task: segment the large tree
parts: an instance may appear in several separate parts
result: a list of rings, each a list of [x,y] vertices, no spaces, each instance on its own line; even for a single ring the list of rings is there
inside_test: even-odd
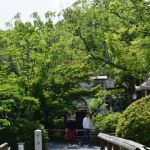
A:
[[[107,0],[94,0],[90,1],[86,0],[76,1],[72,7],[65,10],[63,14],[64,18],[63,21],[73,34],[78,41],[81,49],[89,54],[89,61],[93,67],[92,70],[97,74],[105,74],[114,79],[116,84],[116,89],[122,89],[122,92],[127,99],[131,99],[134,92],[134,85],[137,84],[144,79],[146,75],[149,71],[149,48],[150,44],[149,35],[150,22],[149,13],[149,1],[141,0],[136,1],[132,0],[123,1]]]
[[[68,112],[74,108],[73,101],[77,101],[81,100],[83,96],[91,95],[95,92],[92,90],[87,90],[81,87],[79,83],[84,81],[88,81],[91,74],[90,68],[88,64],[88,55],[77,46],[76,47],[76,42],[78,42],[78,39],[73,38],[73,34],[67,28],[63,27],[65,25],[61,24],[54,25],[51,18],[54,14],[48,11],[45,15],[47,21],[43,22],[36,12],[32,14],[33,20],[33,24],[30,22],[22,22],[19,13],[15,16],[15,20],[14,27],[8,30],[1,34],[2,39],[1,43],[3,46],[1,50],[1,70],[4,75],[3,77],[6,81],[6,77],[11,78],[12,73],[16,81],[16,86],[20,87],[15,91],[18,92],[19,88],[23,90],[23,94],[28,97],[33,97],[38,101],[40,106],[38,111],[32,117],[38,119],[44,123],[48,121],[50,119],[62,117],[64,113]],[[11,84],[8,79],[7,85]],[[24,104],[24,109],[28,108]]]

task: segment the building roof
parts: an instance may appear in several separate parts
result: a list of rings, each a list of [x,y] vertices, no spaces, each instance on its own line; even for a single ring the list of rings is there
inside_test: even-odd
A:
[[[91,79],[96,80],[106,80],[107,78],[107,76],[92,76]]]
[[[137,91],[144,90],[150,90],[150,78],[148,78],[148,80],[144,82],[139,86],[135,86],[135,88]]]

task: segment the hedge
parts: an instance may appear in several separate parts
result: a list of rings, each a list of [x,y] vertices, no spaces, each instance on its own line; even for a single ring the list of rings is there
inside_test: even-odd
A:
[[[134,102],[130,105],[127,108],[123,113],[119,120],[118,119],[118,124],[116,130],[116,135],[120,137],[135,141],[136,142],[140,143],[147,146],[150,146],[150,95]]]

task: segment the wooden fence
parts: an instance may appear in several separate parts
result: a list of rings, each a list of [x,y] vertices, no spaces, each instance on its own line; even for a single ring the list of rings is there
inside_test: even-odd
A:
[[[99,133],[98,136],[99,139],[100,137],[100,150],[105,150],[106,146],[107,148],[107,150],[117,150],[121,148],[128,150],[150,150],[150,148],[147,147],[143,145],[130,140],[128,140],[121,138],[106,134],[102,133]]]
[[[8,147],[8,143],[4,143],[0,145],[0,150],[10,150],[10,147]]]

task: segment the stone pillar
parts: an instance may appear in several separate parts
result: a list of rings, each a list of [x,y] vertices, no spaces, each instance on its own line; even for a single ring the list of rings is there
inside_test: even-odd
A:
[[[18,143],[18,150],[24,150],[24,143]]]
[[[35,150],[42,150],[42,131],[38,129],[37,130],[36,129],[34,133],[35,137]]]

